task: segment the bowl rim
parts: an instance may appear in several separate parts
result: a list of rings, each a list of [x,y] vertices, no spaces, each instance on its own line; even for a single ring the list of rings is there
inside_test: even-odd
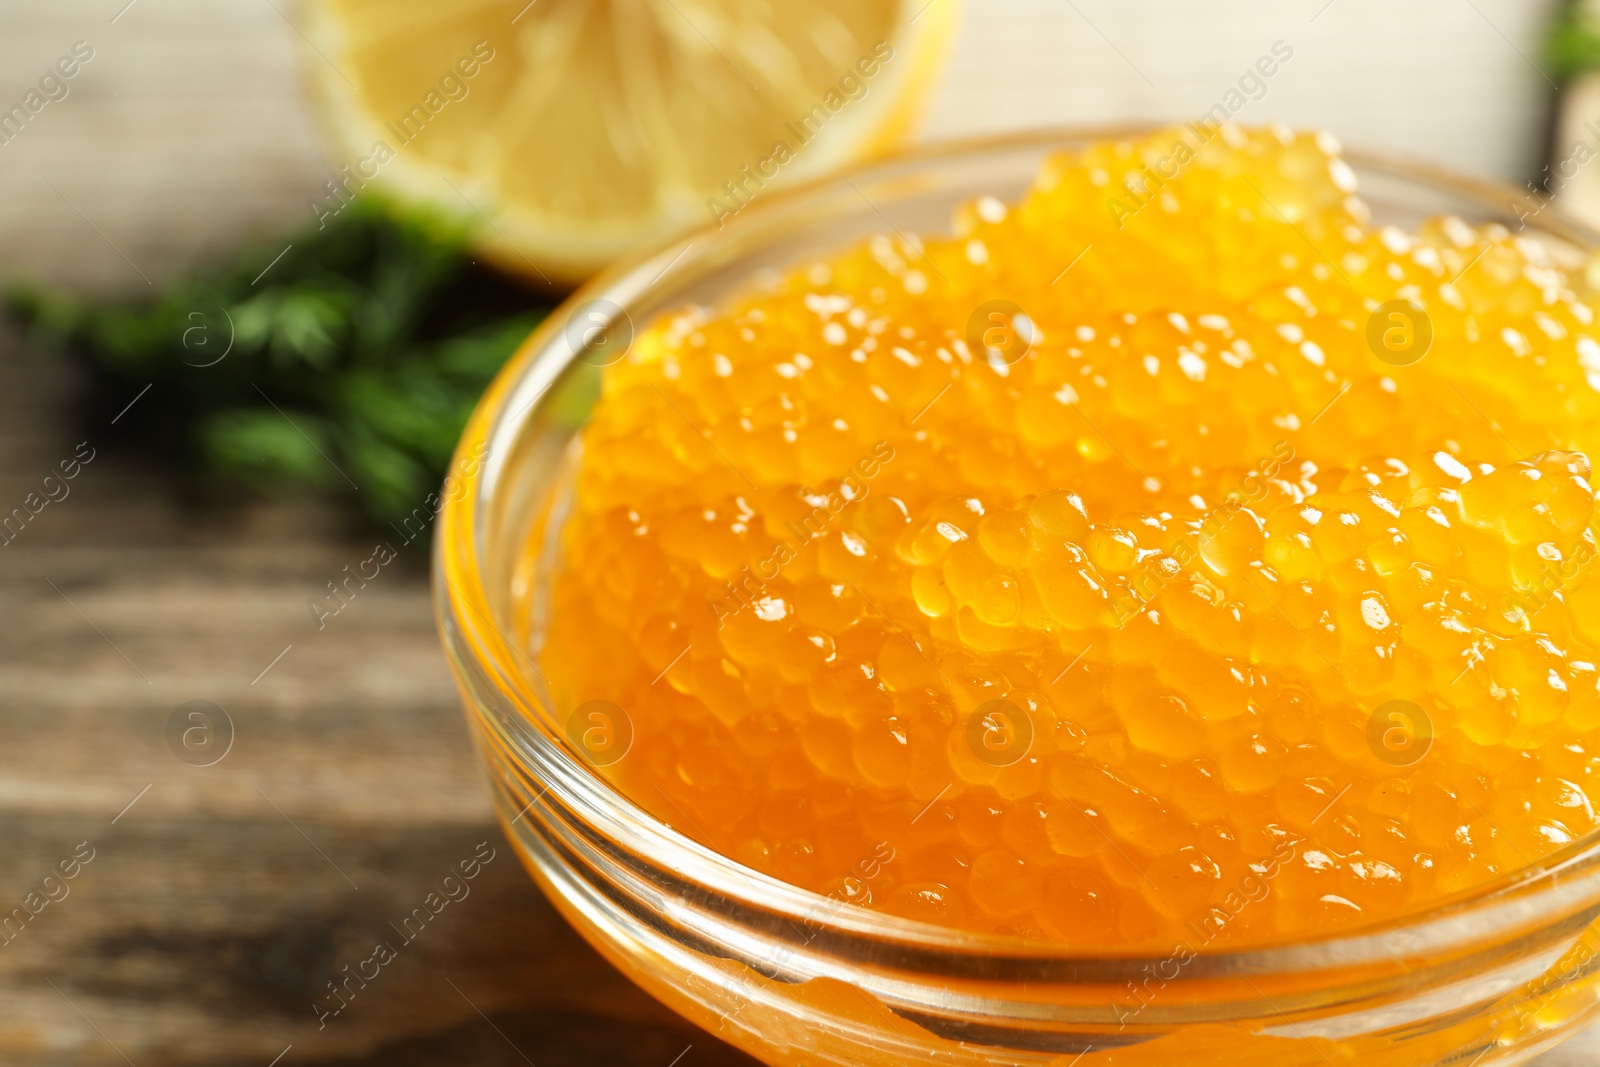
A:
[[[518,737],[521,760],[537,762],[544,788],[529,807],[555,800],[674,881],[689,884],[729,904],[811,924],[826,913],[825,926],[841,935],[906,948],[914,959],[946,954],[1010,961],[1053,961],[1068,968],[1171,959],[1169,954],[1078,947],[950,928],[837,902],[748,867],[696,841],[639,806],[544,728],[513,663],[518,658],[531,663],[498,626],[481,575],[485,522],[514,443],[542,397],[576,356],[560,342],[569,311],[589,301],[606,298],[626,309],[629,297],[682,273],[713,249],[828,192],[914,165],[1021,150],[1065,149],[1102,140],[1129,139],[1180,128],[1171,122],[1042,127],[914,145],[790,187],[763,193],[731,219],[662,241],[626,256],[571,293],[512,355],[480,399],[458,444],[439,507],[431,570],[436,619],[451,667],[471,711],[485,681],[512,702],[518,720],[498,723]],[[1510,930],[1529,931],[1556,919],[1569,925],[1579,907],[1600,911],[1600,828],[1553,853],[1414,911],[1313,936],[1253,942],[1234,949],[1200,945],[1189,977],[1278,973],[1395,958],[1399,946],[1414,955],[1464,949]],[[1356,167],[1470,199],[1502,218],[1520,204],[1535,207],[1525,225],[1578,248],[1600,248],[1600,232],[1509,182],[1466,174],[1398,152],[1344,147],[1341,155]]]

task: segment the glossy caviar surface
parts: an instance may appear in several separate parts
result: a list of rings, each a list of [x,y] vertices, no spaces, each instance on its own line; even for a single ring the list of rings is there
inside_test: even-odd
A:
[[[1206,141],[1177,130],[1053,157],[1018,205],[983,197],[958,211],[953,238],[878,237],[712,312],[691,309],[649,324],[613,366],[582,439],[537,661],[568,735],[632,800],[695,839],[777,879],[905,917],[1089,948],[1273,941],[1404,913],[1546,856],[1592,830],[1600,766],[1600,616],[1589,461],[1600,436],[1600,324],[1540,247],[1503,229],[1438,218],[1412,234],[1373,225],[1331,137],[1228,127]]]

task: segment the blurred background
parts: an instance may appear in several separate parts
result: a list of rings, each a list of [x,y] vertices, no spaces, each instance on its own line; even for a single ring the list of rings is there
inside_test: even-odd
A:
[[[1549,150],[1557,77],[1546,47],[1558,6],[1553,0],[1290,0],[1221,0],[1200,11],[1181,0],[969,0],[961,5],[953,50],[916,136],[929,140],[1048,125],[1177,120],[1204,112],[1278,39],[1289,44],[1294,57],[1240,120],[1327,128],[1349,144],[1404,152],[1470,172],[1520,182],[1537,178]],[[95,226],[151,279],[232,251],[241,237],[302,223],[332,173],[302,91],[305,42],[291,23],[289,0],[138,0],[112,24],[126,0],[9,0],[0,11],[0,99],[16,98],[73,40],[88,40],[98,51],[75,84],[73,101],[5,150],[0,175],[0,268],[76,285],[128,289],[145,280],[95,234]],[[72,200],[49,193],[51,180]]]
[[[652,1002],[577,939],[517,868],[495,825],[432,626],[423,554],[410,545],[348,604],[326,591],[391,540],[384,509],[327,498],[342,488],[301,439],[350,481],[390,486],[399,500],[437,477],[461,414],[507,347],[485,333],[460,358],[478,374],[369,381],[360,410],[316,405],[317,384],[297,385],[294,358],[319,373],[362,339],[291,256],[265,284],[310,318],[282,317],[287,362],[250,410],[200,440],[214,466],[251,474],[252,448],[279,456],[279,475],[303,460],[322,473],[270,492],[211,479],[139,447],[141,437],[176,441],[208,401],[138,361],[171,355],[200,367],[216,321],[178,301],[161,319],[142,310],[177,284],[251,293],[315,217],[337,172],[306,84],[327,76],[310,50],[302,6],[283,0],[6,0],[0,7],[0,106],[20,101],[81,41],[94,56],[0,151],[0,280],[33,292],[0,327],[0,510],[25,505],[25,527],[0,539],[0,916],[26,906],[28,916],[0,932],[0,1060],[8,1064],[632,1064],[666,1067],[750,1062]],[[1212,107],[1278,42],[1293,52],[1239,119],[1329,128],[1347,144],[1391,150],[1515,185],[1538,182],[1600,116],[1585,37],[1555,35],[1566,8],[1550,0],[964,0],[932,0],[916,17],[950,19],[953,41],[911,138],[924,141],[1043,126],[1186,120]],[[489,852],[469,892],[334,1020],[319,1020],[312,1000],[462,862]],[[552,292],[489,273],[467,274],[481,320],[516,337],[551,304]],[[1600,171],[1581,170],[1559,193],[1570,209],[1600,220]],[[1547,1067],[1600,1061],[1600,1037],[1547,1054]],[[414,428],[409,410],[448,385],[455,408]],[[58,893],[42,881],[76,856],[79,871]],[[455,339],[417,333],[418,359]],[[394,254],[407,263],[427,258],[408,244]],[[379,447],[411,434],[427,447]]]

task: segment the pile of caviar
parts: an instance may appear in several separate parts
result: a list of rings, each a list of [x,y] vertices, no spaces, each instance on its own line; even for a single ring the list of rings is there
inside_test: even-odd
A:
[[[1374,223],[1329,135],[1226,127],[1202,144],[1191,129],[1096,145],[1051,157],[1019,204],[983,197],[959,208],[950,238],[877,237],[714,309],[686,309],[649,324],[603,378],[602,395],[582,436],[537,650],[557,716],[579,716],[574,743],[632,741],[596,761],[627,796],[675,828],[759,872],[856,904],[936,924],[1084,947],[1263,942],[1396,916],[1535,862],[1592,831],[1600,776],[1600,615],[1588,458],[1600,444],[1600,331],[1579,284],[1528,236],[1443,216],[1410,233]]]

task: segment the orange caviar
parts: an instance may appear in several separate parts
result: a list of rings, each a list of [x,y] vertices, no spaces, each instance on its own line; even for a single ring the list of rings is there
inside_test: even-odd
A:
[[[1600,612],[1587,455],[1600,445],[1600,324],[1543,247],[1503,230],[1441,217],[1412,234],[1375,227],[1328,135],[1224,128],[1201,146],[1190,131],[1099,145],[1051,158],[1019,205],[984,197],[959,210],[951,239],[876,238],[713,311],[690,309],[645,325],[624,359],[605,369],[601,398],[584,432],[541,639],[540,666],[576,743],[615,744],[603,707],[626,718],[632,746],[595,761],[639,805],[708,846],[781,880],[904,917],[1079,946],[1169,947],[1174,938],[1259,942],[1394,916],[1536,861],[1593,830],[1600,777]]]

